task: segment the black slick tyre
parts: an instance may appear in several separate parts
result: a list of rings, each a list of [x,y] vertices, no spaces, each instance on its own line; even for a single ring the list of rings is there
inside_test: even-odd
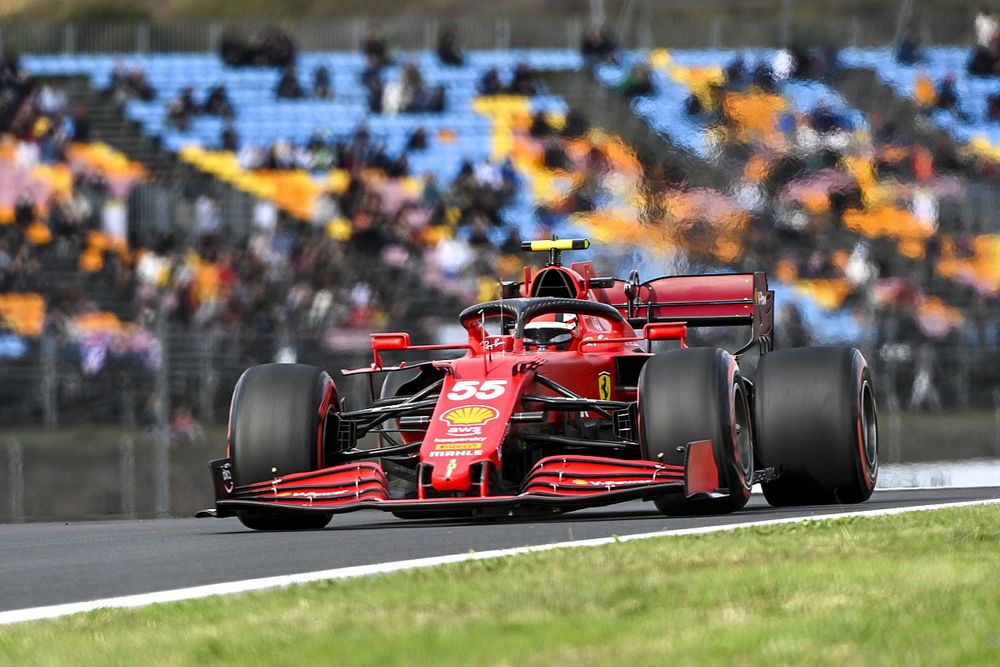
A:
[[[644,366],[639,379],[638,401],[640,441],[643,459],[683,466],[685,444],[696,441],[711,439],[721,487],[728,489],[730,495],[720,498],[686,498],[674,495],[657,498],[654,502],[661,511],[670,515],[716,514],[729,513],[742,508],[749,500],[753,467],[753,435],[746,389],[733,357],[721,349],[698,348],[672,351],[654,356]]]
[[[313,470],[322,465],[322,439],[326,410],[338,400],[333,382],[327,373],[316,367],[298,364],[266,364],[249,368],[243,373],[234,390],[230,415],[229,448],[234,480],[237,485],[268,480],[275,476]],[[323,528],[331,518],[331,514],[259,511],[238,511],[239,519],[248,527],[258,530],[298,530]]]
[[[780,350],[766,354],[760,361],[755,380],[755,408],[757,435],[757,464],[763,467],[781,467],[781,476],[762,485],[765,497],[772,506],[784,506],[837,503],[846,504],[863,502],[871,496],[878,476],[878,429],[873,387],[868,365],[860,351],[851,347],[814,347]]]

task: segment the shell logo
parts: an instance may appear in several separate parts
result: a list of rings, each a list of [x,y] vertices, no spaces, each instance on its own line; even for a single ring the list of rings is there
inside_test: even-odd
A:
[[[483,425],[499,416],[499,411],[492,407],[479,405],[472,405],[450,409],[439,418],[452,426],[466,426]]]

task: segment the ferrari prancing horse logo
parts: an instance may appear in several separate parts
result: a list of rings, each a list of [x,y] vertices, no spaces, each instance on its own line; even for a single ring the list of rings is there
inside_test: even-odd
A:
[[[600,400],[610,400],[611,394],[611,373],[607,371],[603,371],[598,374],[598,390]]]

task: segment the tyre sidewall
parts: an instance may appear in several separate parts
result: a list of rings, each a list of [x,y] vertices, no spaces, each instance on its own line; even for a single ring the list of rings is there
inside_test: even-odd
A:
[[[711,439],[721,486],[729,490],[729,498],[700,500],[666,497],[657,500],[657,506],[669,513],[712,513],[732,511],[745,505],[750,495],[750,480],[741,467],[736,430],[736,400],[738,396],[747,397],[735,359],[722,349],[701,348],[673,351],[655,356],[646,363],[640,376],[638,401],[640,444],[643,459],[675,465],[684,465],[686,443]]]
[[[336,391],[329,374],[315,367],[298,364],[265,364],[247,369],[241,377],[234,391],[230,417],[229,444],[235,481],[238,485],[270,479],[276,475],[312,470],[322,465],[322,444],[326,420],[319,415],[337,402]]]
[[[759,467],[781,467],[782,475],[773,482],[764,484],[765,495],[771,504],[786,505],[836,502],[847,503],[860,502],[870,497],[876,483],[878,471],[877,455],[869,463],[862,431],[863,390],[872,391],[871,375],[863,355],[857,349],[846,347],[819,347],[782,350],[765,355],[758,367],[755,398],[758,440],[757,453]]]

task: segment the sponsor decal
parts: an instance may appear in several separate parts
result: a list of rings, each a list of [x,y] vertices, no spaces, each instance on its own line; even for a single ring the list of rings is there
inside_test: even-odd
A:
[[[506,391],[507,380],[485,380],[483,381],[473,380],[455,382],[450,392],[446,395],[449,400],[460,401],[467,400],[474,397],[479,400],[492,400],[502,395]]]
[[[434,450],[437,451],[450,451],[480,448],[482,447],[481,442],[470,442],[466,441],[458,442],[451,442],[443,443],[437,440]]]
[[[434,440],[435,443],[446,443],[463,442],[478,443],[482,443],[486,441],[486,437],[472,437],[465,435],[458,437],[439,437]]]
[[[652,480],[587,480],[575,478],[571,480],[572,485],[585,486],[594,486],[605,487],[631,485],[641,485],[650,484]]]
[[[313,498],[332,497],[341,496],[354,493],[354,490],[340,490],[336,491],[327,491],[305,492],[300,491],[290,492],[281,492],[277,494],[280,497],[294,497]]]
[[[439,438],[435,440],[435,446],[433,451],[429,452],[429,457],[481,456],[483,452],[483,439],[472,441],[467,439],[449,438]]]
[[[484,351],[490,351],[503,348],[505,344],[504,338],[500,337],[489,337],[483,341],[482,346]]]
[[[447,465],[445,473],[445,480],[449,481],[454,471],[458,465],[457,459],[452,458]]]
[[[446,429],[447,435],[456,436],[482,435],[482,426],[451,426]]]
[[[446,423],[451,427],[466,426],[482,426],[499,417],[499,411],[491,406],[477,405],[469,405],[450,409],[440,416],[440,419]]]
[[[226,493],[231,494],[234,489],[234,482],[232,476],[230,464],[225,464],[221,470],[221,475]]]
[[[608,371],[601,371],[598,375],[598,394],[600,400],[610,400],[611,394],[611,373]]]

